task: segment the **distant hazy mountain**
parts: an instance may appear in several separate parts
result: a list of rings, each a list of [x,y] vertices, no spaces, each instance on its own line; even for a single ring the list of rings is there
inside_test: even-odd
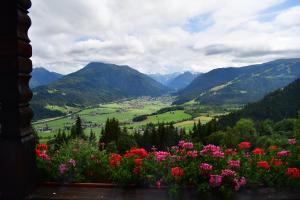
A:
[[[164,74],[148,74],[150,77],[166,86],[167,86],[168,82],[169,82],[175,78],[179,75],[180,75],[180,72],[174,72],[176,73]]]
[[[49,84],[61,78],[64,75],[58,74],[60,73],[51,72],[44,68],[40,67],[38,68],[33,68],[32,74],[31,72],[32,77],[30,81],[30,86],[31,88],[35,88],[35,87]]]
[[[50,111],[45,108],[48,105],[54,105],[63,106],[67,105],[72,106],[86,106],[119,99],[127,97],[150,96],[157,96],[165,94],[170,90],[165,86],[146,75],[139,72],[127,66],[120,66],[112,64],[100,63],[94,62],[88,64],[86,67],[74,73],[67,75],[55,82],[45,86],[38,87],[33,90],[33,99],[31,103],[36,115],[36,119],[44,117],[54,116],[58,114],[57,112],[52,115]]]
[[[185,72],[168,81],[166,84],[169,88],[175,89],[176,91],[184,88],[192,82],[199,74],[194,74],[188,71],[186,72]]]
[[[267,93],[283,87],[287,85],[299,77],[300,77],[300,59],[282,59],[266,63],[237,68],[225,68],[215,69],[194,79],[194,81],[185,88],[178,92],[178,99],[173,103],[178,104],[188,101],[192,99],[196,99],[202,103],[211,104],[222,104],[226,103],[233,104],[244,104],[256,101],[264,97]]]
[[[284,88],[283,89],[279,89],[267,95],[261,100],[255,103],[248,104],[241,110],[232,113],[223,117],[219,120],[219,124],[223,127],[231,126],[235,124],[239,119],[244,118],[250,118],[256,120],[262,120],[269,119],[277,121],[287,118],[296,118],[300,109],[300,79],[296,80]]]

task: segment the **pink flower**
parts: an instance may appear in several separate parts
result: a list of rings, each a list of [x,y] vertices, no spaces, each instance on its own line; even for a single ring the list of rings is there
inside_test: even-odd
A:
[[[227,163],[230,168],[239,168],[240,166],[240,161],[238,160],[229,160]]]
[[[189,157],[196,158],[198,154],[199,153],[195,150],[193,151],[188,151],[187,154]]]
[[[189,149],[193,149],[193,143],[191,142],[185,142],[184,144],[183,142],[182,148]]]
[[[220,151],[216,151],[212,153],[212,156],[215,158],[224,158],[224,153]]]
[[[213,168],[213,166],[207,163],[202,163],[199,165],[199,169],[204,172],[211,171]]]
[[[39,156],[40,158],[46,161],[50,161],[50,157],[45,153],[41,153]]]
[[[246,185],[247,181],[246,183],[246,178],[245,177],[241,177],[239,181],[240,186],[242,186]]]
[[[289,145],[293,145],[296,144],[296,139],[292,138],[294,139],[288,139],[288,143]]]
[[[166,157],[170,156],[170,153],[169,152],[161,151],[157,151],[159,152],[155,152],[155,156],[157,161],[160,162],[166,159]]]
[[[218,175],[210,175],[209,184],[211,187],[219,187],[222,183],[222,176]]]
[[[60,164],[59,166],[59,170],[60,174],[63,174],[68,171],[68,169],[66,165],[67,164]]]
[[[235,177],[236,176],[236,172],[228,169],[223,170],[221,171],[221,175],[224,177]]]
[[[178,145],[179,147],[183,147],[183,145],[185,142],[186,141],[183,140],[179,141]]]
[[[241,185],[240,184],[238,180],[238,179],[235,178],[233,181],[234,190],[237,191],[239,190]]]
[[[214,152],[218,152],[220,151],[220,147],[219,146],[215,146],[215,145],[210,144],[205,146],[204,146],[202,151],[199,153],[203,156],[207,154],[213,153]]]
[[[277,155],[281,157],[285,157],[289,155],[289,151],[284,150],[277,153]]]
[[[157,180],[156,183],[156,188],[159,189],[161,188],[161,180]]]
[[[76,166],[76,161],[74,159],[70,159],[69,162],[70,165],[74,167]]]

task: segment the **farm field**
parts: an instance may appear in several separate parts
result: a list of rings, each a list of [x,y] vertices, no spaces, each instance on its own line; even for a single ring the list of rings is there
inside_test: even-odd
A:
[[[161,114],[153,115],[149,115],[151,114],[163,108],[171,106],[172,97],[162,97],[158,98],[142,97],[140,98],[127,100],[97,105],[97,106],[84,109],[74,114],[59,118],[49,119],[38,121],[33,124],[39,135],[41,141],[46,141],[52,138],[57,133],[59,129],[64,130],[68,133],[70,129],[74,124],[77,116],[79,116],[82,120],[84,130],[85,134],[89,134],[91,130],[95,133],[97,138],[99,138],[101,130],[104,126],[107,118],[115,118],[120,121],[121,126],[128,128],[129,132],[133,132],[137,129],[142,127],[149,123],[157,124],[160,123],[168,123],[173,122],[176,127],[183,128],[187,130],[191,130],[195,121],[197,123],[199,120],[204,124],[210,121],[213,116],[223,114],[221,113],[217,113],[208,115],[206,110],[202,113],[197,113],[196,117],[185,110],[179,110],[169,111]],[[146,120],[139,122],[132,122],[133,118],[141,115],[148,115]],[[186,106],[188,110],[190,108],[190,104]],[[210,114],[214,112],[210,110]]]

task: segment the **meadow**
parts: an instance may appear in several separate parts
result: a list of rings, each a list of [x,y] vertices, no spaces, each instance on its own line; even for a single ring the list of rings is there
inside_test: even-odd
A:
[[[114,118],[118,120],[122,127],[126,127],[130,132],[134,132],[135,130],[144,126],[149,123],[157,124],[160,123],[174,123],[176,127],[183,128],[187,130],[191,130],[194,124],[200,120],[202,124],[209,122],[213,116],[223,114],[219,112],[214,114],[212,110],[208,115],[207,109],[201,113],[196,113],[197,117],[190,113],[190,106],[194,104],[185,105],[187,109],[181,110],[177,110],[155,115],[153,113],[161,109],[161,108],[170,107],[173,99],[172,97],[160,97],[158,98],[142,97],[141,98],[131,99],[104,104],[100,104],[93,107],[89,107],[69,115],[59,118],[41,120],[33,123],[35,129],[38,133],[41,141],[45,142],[53,137],[57,133],[59,129],[64,130],[68,133],[71,127],[74,125],[76,117],[79,116],[82,120],[85,134],[89,134],[91,129],[99,139],[101,130],[104,126],[107,118]],[[146,120],[139,122],[132,122],[133,118],[141,115],[149,115]]]

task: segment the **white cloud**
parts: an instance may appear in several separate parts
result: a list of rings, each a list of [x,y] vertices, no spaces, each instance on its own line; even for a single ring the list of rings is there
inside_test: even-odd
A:
[[[33,47],[33,62],[35,66],[43,66],[51,70],[63,73],[68,73],[79,69],[91,61],[101,61],[119,64],[127,64],[145,73],[181,71],[190,69],[196,71],[207,71],[216,67],[229,66],[236,66],[261,62],[284,57],[300,57],[300,42],[299,38],[300,32],[300,5],[280,10],[274,18],[268,21],[260,20],[261,16],[267,14],[266,10],[284,2],[283,0],[212,0],[208,1],[200,0],[115,0],[50,0],[34,1],[30,13],[33,23],[30,33]]]

